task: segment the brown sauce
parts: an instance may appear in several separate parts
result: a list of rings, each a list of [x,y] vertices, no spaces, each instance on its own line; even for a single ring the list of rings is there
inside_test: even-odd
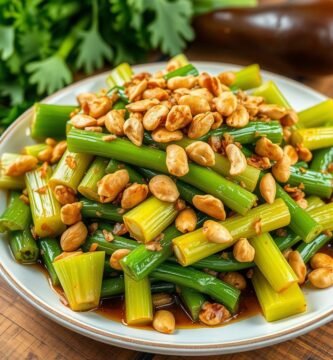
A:
[[[100,315],[105,317],[108,319],[122,323],[126,325],[125,318],[125,312],[123,295],[113,298],[102,300],[99,308],[94,311]],[[238,313],[234,315],[232,319],[221,326],[226,325],[232,322],[243,320],[261,313],[261,310],[253,290],[250,286],[249,289],[241,295],[240,303]],[[206,326],[197,322],[193,322],[181,303],[178,297],[175,294],[174,301],[171,305],[164,306],[163,309],[171,311],[174,315],[176,320],[177,328],[183,329],[196,328],[202,328]],[[44,274],[47,278],[52,288],[58,295],[61,302],[64,303],[65,300],[62,288],[52,286],[46,269],[41,262],[31,266],[33,266]],[[331,243],[327,243],[324,247],[320,249],[320,253],[325,253],[333,257],[333,247]],[[152,329],[152,326],[136,326],[139,328],[148,329]]]

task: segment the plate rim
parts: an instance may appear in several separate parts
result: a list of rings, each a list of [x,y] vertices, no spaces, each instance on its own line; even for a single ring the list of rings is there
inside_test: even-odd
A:
[[[177,344],[170,342],[169,345],[152,341],[128,337],[104,331],[82,323],[78,320],[73,319],[59,311],[54,309],[45,302],[41,300],[27,289],[3,266],[2,261],[0,261],[0,275],[6,282],[13,289],[22,297],[35,308],[47,317],[63,326],[83,335],[87,336],[106,343],[138,350],[147,350],[159,353],[170,354],[170,345],[180,353],[193,355],[216,354],[244,351],[275,344],[301,335],[327,323],[333,319],[333,309],[320,314],[304,323],[303,322],[288,329],[281,330],[271,335],[254,337],[250,339],[235,341],[231,341],[221,344],[216,343],[204,345],[185,344]],[[287,84],[291,84],[303,91],[305,89],[311,94],[317,98],[327,99],[327,97],[311,88],[287,77],[267,71],[261,69],[261,73],[265,76],[277,79]],[[99,78],[105,78],[111,71],[107,71],[99,74],[94,75],[71,84],[49,96],[43,99],[41,102],[49,102],[65,91],[73,91],[74,89]],[[0,139],[0,144],[6,139],[12,135],[18,125],[30,117],[33,110],[33,105],[19,116],[14,123],[10,125],[2,135]],[[219,67],[230,66],[236,69],[243,68],[239,65],[221,62],[199,61],[191,62],[198,67],[203,66]],[[134,69],[146,68],[152,65],[160,64],[161,68],[166,62],[152,62],[154,63],[141,64],[133,66]]]

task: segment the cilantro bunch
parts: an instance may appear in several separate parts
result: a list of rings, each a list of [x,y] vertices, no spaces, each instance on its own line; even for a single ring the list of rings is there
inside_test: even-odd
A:
[[[148,50],[157,49],[168,55],[175,55],[183,50],[187,41],[194,39],[194,33],[191,27],[191,19],[194,13],[206,12],[225,5],[235,4],[235,0],[9,0],[0,0],[0,131],[10,124],[22,112],[37,100],[63,87],[73,81],[73,72],[80,71],[89,74],[108,64],[116,65],[123,61],[131,63],[144,60]],[[254,0],[238,0],[246,5]]]

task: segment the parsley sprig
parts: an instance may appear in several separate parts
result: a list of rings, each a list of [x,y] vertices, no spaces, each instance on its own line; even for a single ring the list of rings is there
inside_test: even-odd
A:
[[[74,71],[82,71],[89,74],[107,65],[115,65],[124,61],[132,63],[143,60],[150,49],[160,49],[164,54],[173,55],[181,52],[188,41],[194,38],[191,22],[193,14],[207,12],[220,7],[238,4],[245,6],[254,4],[257,0],[18,0],[0,1],[0,131],[8,125],[23,111],[38,99],[59,89],[72,81]]]

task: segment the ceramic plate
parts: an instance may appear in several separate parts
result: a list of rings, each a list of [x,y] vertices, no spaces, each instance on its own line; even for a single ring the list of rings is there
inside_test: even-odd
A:
[[[256,316],[221,327],[209,328],[179,329],[172,335],[161,334],[154,331],[131,328],[110,320],[93,312],[76,313],[62,305],[54,291],[50,287],[46,278],[42,273],[33,267],[19,265],[13,259],[5,237],[0,243],[0,272],[6,281],[23,297],[46,316],[66,327],[87,336],[103,342],[122,347],[149,352],[179,355],[210,355],[244,351],[273,344],[287,340],[305,333],[330,321],[333,317],[333,288],[324,290],[317,290],[305,289],[308,305],[308,311],[304,314],[268,324],[260,314]],[[274,80],[295,109],[300,110],[313,105],[325,99],[324,96],[292,80],[263,71],[264,80],[270,79]],[[17,152],[25,145],[33,142],[28,136],[32,113],[31,108],[21,116],[4,134],[0,140],[0,155],[4,152]],[[106,72],[79,82],[68,87],[45,99],[45,103],[62,104],[75,104],[75,96],[82,92],[95,91],[105,86]],[[215,74],[224,70],[239,69],[234,65],[219,63],[198,62],[193,64],[201,71],[206,71]],[[166,64],[160,63],[135,66],[134,71],[146,71],[153,72],[160,69]],[[0,192],[0,213],[6,205],[6,193]]]

